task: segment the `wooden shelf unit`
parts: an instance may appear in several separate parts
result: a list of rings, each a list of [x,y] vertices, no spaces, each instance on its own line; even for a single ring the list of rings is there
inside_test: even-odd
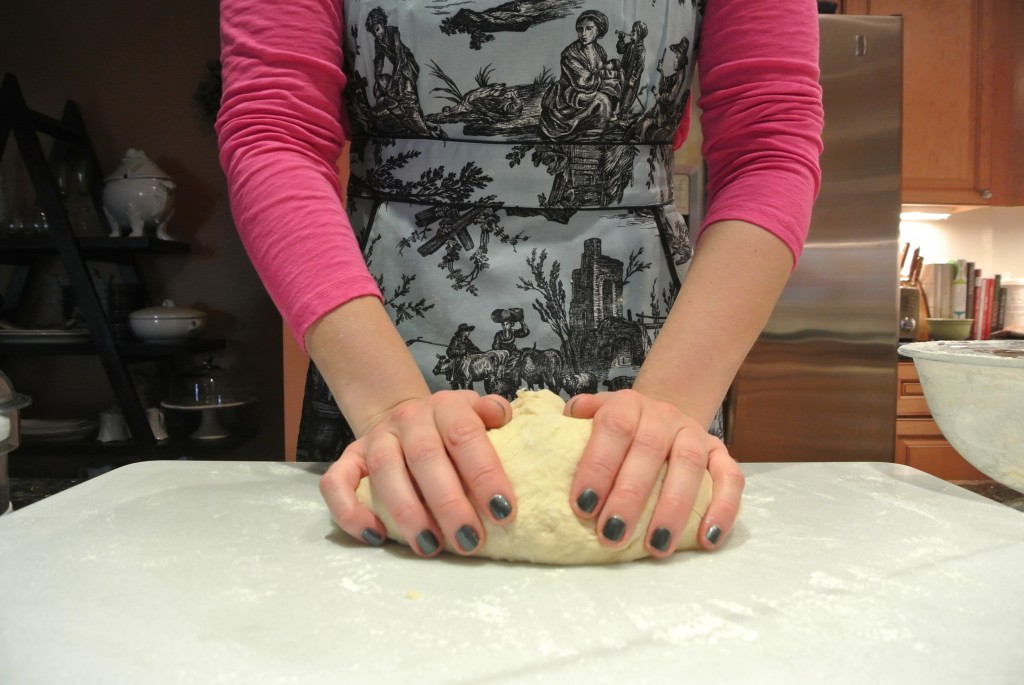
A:
[[[75,237],[51,169],[70,158],[82,160],[91,168],[93,182],[87,193],[101,222],[108,230],[102,209],[102,187],[100,167],[76,103],[68,101],[59,120],[29,109],[15,75],[6,73],[0,86],[0,155],[9,136],[13,135],[38,202],[48,221],[47,235],[25,239],[9,238],[0,239],[0,262],[14,267],[0,305],[0,317],[17,321],[25,305],[24,292],[29,276],[43,258],[57,255],[90,335],[62,340],[33,341],[22,339],[0,340],[0,358],[17,355],[95,355],[101,361],[115,399],[133,436],[132,442],[117,449],[140,459],[173,457],[174,450],[155,441],[144,408],[131,378],[128,362],[172,357],[223,348],[224,340],[200,340],[170,343],[119,340],[114,333],[89,272],[88,261],[114,264],[124,282],[139,283],[135,259],[144,254],[180,254],[190,252],[188,243],[144,237]],[[40,135],[54,138],[48,157],[43,150]],[[52,443],[42,449],[57,452],[62,447]]]

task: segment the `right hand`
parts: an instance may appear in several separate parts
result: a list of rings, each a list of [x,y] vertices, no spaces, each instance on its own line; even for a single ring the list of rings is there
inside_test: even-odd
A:
[[[363,477],[369,477],[376,492],[409,545],[419,556],[430,557],[440,553],[446,539],[459,554],[471,555],[484,543],[484,530],[477,511],[486,512],[495,525],[509,524],[515,517],[515,500],[511,485],[485,430],[502,426],[513,416],[510,404],[498,395],[481,396],[470,390],[454,390],[406,400],[389,409],[340,455],[320,480],[320,490],[336,523],[348,534],[369,544],[379,544],[388,536],[382,521],[356,498],[356,489]]]

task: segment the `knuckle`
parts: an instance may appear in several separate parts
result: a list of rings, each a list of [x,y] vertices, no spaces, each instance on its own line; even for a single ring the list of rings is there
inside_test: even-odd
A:
[[[660,504],[672,511],[687,515],[693,510],[694,497],[686,495],[676,491],[663,491],[660,497]]]
[[[422,517],[423,509],[419,501],[412,499],[403,499],[389,507],[389,512],[399,528],[405,528],[418,527]]]
[[[663,459],[668,452],[670,444],[664,435],[658,432],[649,430],[643,430],[636,433],[633,439],[633,445],[642,453],[646,455],[651,455]]]
[[[622,411],[612,411],[602,414],[599,418],[599,422],[602,428],[609,433],[612,437],[627,440],[633,437],[635,426],[635,422],[632,416]]]
[[[438,521],[457,518],[464,507],[466,501],[462,492],[448,492],[431,499],[429,503],[431,510]]]
[[[357,508],[354,502],[346,500],[335,505],[332,512],[335,520],[344,527],[346,523],[354,519],[354,513],[356,512]]]
[[[366,454],[366,465],[369,473],[374,474],[389,470],[397,462],[397,455],[392,449],[385,447],[378,446],[368,450]]]
[[[742,492],[745,487],[746,480],[744,474],[737,468],[729,471],[723,478],[728,486],[735,489],[738,492]]]
[[[342,485],[342,481],[335,470],[330,469],[324,473],[319,480],[319,490],[322,496],[323,496],[338,489]]]
[[[706,454],[692,446],[684,445],[673,452],[672,459],[677,465],[689,471],[698,472],[702,472],[707,469],[708,460]]]
[[[586,469],[589,473],[588,475],[600,482],[607,483],[612,482],[618,473],[618,464],[606,459],[600,458],[596,458],[587,463]]]
[[[424,438],[414,441],[405,447],[406,458],[411,467],[412,465],[420,466],[434,464],[446,459],[447,455],[442,446],[431,440]]]
[[[626,505],[627,508],[642,508],[646,503],[650,495],[650,490],[643,487],[643,485],[634,481],[628,480],[616,484],[614,494],[615,498],[622,504]]]
[[[717,511],[717,518],[722,518],[733,521],[739,516],[739,503],[731,500],[727,500],[725,501],[718,502],[714,505]]]
[[[467,469],[462,475],[468,491],[473,492],[481,492],[485,491],[487,484],[495,482],[499,477],[499,470],[495,465],[485,464],[481,464]]]
[[[457,448],[472,444],[480,439],[484,435],[483,431],[479,425],[473,421],[464,419],[454,422],[446,431],[445,437],[447,441],[453,448]]]

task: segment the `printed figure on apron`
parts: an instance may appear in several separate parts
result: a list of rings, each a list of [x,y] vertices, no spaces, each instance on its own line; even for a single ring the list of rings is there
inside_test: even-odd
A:
[[[618,37],[616,45],[616,52],[621,55],[621,70],[622,74],[618,116],[619,120],[628,120],[636,104],[643,105],[638,96],[646,55],[644,40],[648,34],[648,29],[645,23],[637,20],[629,33],[619,30],[615,30]]]
[[[701,14],[694,2],[674,4],[670,22],[656,6],[613,28],[606,12],[575,2],[516,2],[481,11],[461,7],[432,31],[420,15],[352,1],[346,5],[349,40],[345,44],[346,95],[353,131],[348,211],[361,239],[366,260],[399,329],[434,389],[469,388],[514,398],[518,388],[547,389],[566,397],[607,387],[629,387],[643,361],[670,309],[692,251],[688,227],[671,203],[671,139],[689,99],[691,37],[698,32]],[[311,381],[306,387],[315,394],[303,410],[299,454],[308,459],[336,459],[349,435],[317,426],[323,421],[344,422],[323,394],[327,385]],[[490,46],[502,31],[544,31],[555,41],[569,27],[575,37],[533,75]],[[664,35],[680,36],[670,44],[673,70],[666,74],[663,54],[653,65],[648,59],[649,25],[664,25]],[[489,322],[499,324],[489,351],[482,351],[464,336]],[[469,54],[444,37],[467,33],[471,36]],[[602,43],[613,29],[617,59],[611,59]],[[547,172],[547,188],[540,173],[516,171],[525,164]],[[473,76],[468,87],[451,71]],[[523,296],[517,303],[508,300],[517,289]],[[402,24],[416,21],[414,32]]]

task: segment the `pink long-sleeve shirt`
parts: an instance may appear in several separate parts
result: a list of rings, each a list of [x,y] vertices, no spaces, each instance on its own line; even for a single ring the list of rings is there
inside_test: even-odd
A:
[[[346,81],[341,69],[344,28],[341,0],[221,0],[222,59],[224,90],[217,125],[222,165],[227,177],[234,220],[248,253],[271,296],[301,346],[308,328],[329,311],[355,298],[380,295],[375,279],[368,271],[341,202],[337,163],[345,145],[347,125],[342,94]],[[764,228],[785,242],[797,261],[806,238],[813,201],[818,191],[823,114],[818,76],[818,41],[816,4],[807,0],[752,2],[748,0],[707,0],[697,58],[700,79],[704,159],[709,167],[705,226],[721,220],[742,220]],[[686,138],[688,119],[674,138],[677,146]]]

